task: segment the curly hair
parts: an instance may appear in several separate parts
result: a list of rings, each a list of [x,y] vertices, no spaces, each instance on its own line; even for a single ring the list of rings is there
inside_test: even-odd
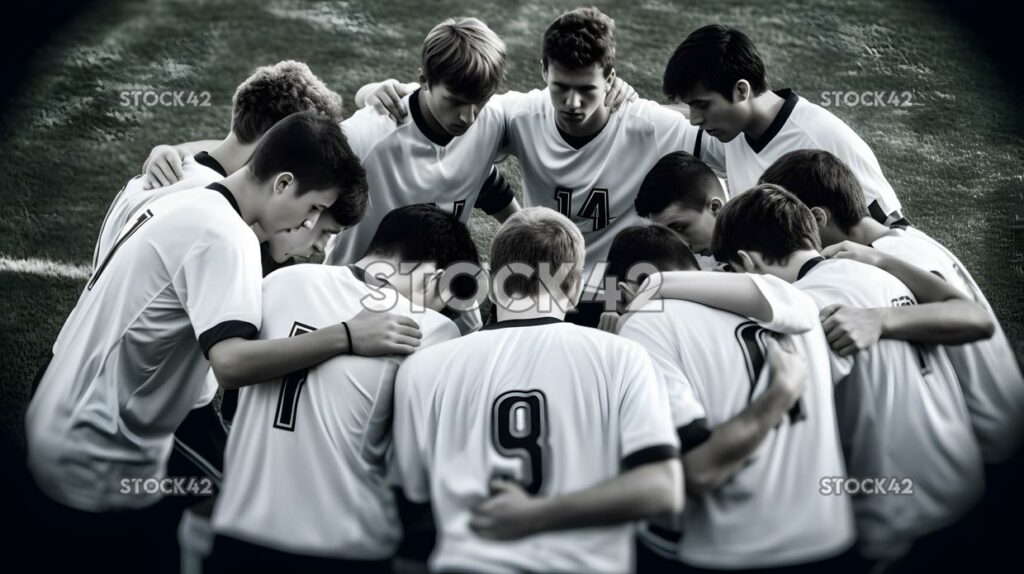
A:
[[[611,73],[615,63],[614,21],[595,7],[580,8],[563,13],[546,30],[543,39],[542,59],[545,70],[551,61],[556,61],[560,66],[570,69],[578,69],[600,64],[606,76]]]
[[[298,112],[312,111],[329,120],[340,123],[343,118],[342,97],[328,88],[304,63],[291,60],[285,60],[269,66],[260,67],[238,87],[233,97],[232,131],[241,143],[246,144],[257,140],[279,121],[289,115]]]

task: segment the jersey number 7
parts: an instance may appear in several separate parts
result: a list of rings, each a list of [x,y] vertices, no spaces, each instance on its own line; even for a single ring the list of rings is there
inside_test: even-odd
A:
[[[298,403],[301,392],[308,375],[308,369],[303,369],[287,375],[282,379],[273,427],[279,429],[294,432],[295,428]],[[289,336],[296,336],[316,331],[314,327],[295,322],[292,327]]]

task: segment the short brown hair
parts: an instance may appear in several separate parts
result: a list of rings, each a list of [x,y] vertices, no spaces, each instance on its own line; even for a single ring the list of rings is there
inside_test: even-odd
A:
[[[595,7],[579,8],[563,13],[546,29],[543,40],[542,61],[546,70],[551,60],[568,69],[586,68],[598,63],[606,76],[611,73],[615,65],[616,49],[614,36],[615,24],[613,20]]]
[[[739,250],[754,251],[761,253],[767,263],[784,262],[794,252],[803,249],[820,249],[820,240],[816,222],[809,208],[791,193],[776,185],[760,184],[740,194],[726,203],[716,217],[711,249],[716,259],[722,262],[735,262]]]
[[[794,150],[783,155],[767,168],[758,182],[778,185],[792,193],[807,206],[828,208],[835,223],[846,233],[863,219],[870,217],[861,185],[852,171],[842,160],[826,150]]]
[[[267,132],[272,126],[285,117],[298,112],[312,111],[329,120],[339,123],[343,120],[343,109],[341,96],[328,88],[304,63],[290,60],[285,60],[269,66],[260,67],[237,88],[232,100],[233,106],[231,130],[241,143],[246,144],[254,142]]]
[[[487,99],[501,88],[505,77],[506,46],[497,34],[481,21],[475,18],[449,18],[432,29],[423,42],[421,54],[421,71],[428,85],[443,84],[456,94],[475,102]]]
[[[562,292],[572,297],[582,283],[582,274],[585,257],[585,245],[583,236],[576,225],[563,215],[549,208],[541,207],[530,207],[522,210],[509,217],[496,234],[491,244],[490,261],[492,273],[497,273],[503,268],[512,264],[525,264],[537,271],[530,277],[514,274],[505,281],[504,291],[509,294],[516,294],[530,297],[539,295],[542,283],[539,274],[541,263],[549,264],[551,273],[555,275],[564,263],[572,264],[572,269],[560,285]]]

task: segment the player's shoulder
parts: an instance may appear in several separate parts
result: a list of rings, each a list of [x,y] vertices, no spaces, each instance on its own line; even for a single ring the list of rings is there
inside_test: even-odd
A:
[[[547,89],[536,89],[526,92],[519,92],[511,91],[492,97],[485,108],[492,107],[496,112],[500,112],[507,120],[511,120],[541,113],[550,102],[550,97]]]
[[[829,150],[842,149],[855,145],[862,145],[863,141],[847,123],[829,110],[798,95],[798,101],[791,113],[789,121],[792,126],[800,130],[820,148]]]

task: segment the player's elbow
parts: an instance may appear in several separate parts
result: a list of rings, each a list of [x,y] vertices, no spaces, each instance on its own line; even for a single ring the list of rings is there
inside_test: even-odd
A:
[[[243,368],[243,362],[239,354],[233,346],[223,342],[215,345],[210,349],[208,355],[212,371],[220,387],[225,390],[235,390],[244,385]]]
[[[957,332],[957,338],[955,343],[968,343],[991,338],[995,332],[996,322],[984,307],[974,302],[964,301],[960,303],[961,313],[961,325]]]
[[[684,458],[685,491],[688,496],[703,496],[712,492],[725,482],[726,476],[720,469],[708,464],[701,464],[700,461]]]
[[[684,500],[683,469],[679,459],[673,459],[649,464],[645,470],[647,475],[644,491],[644,499],[642,503],[642,515],[651,517],[677,514],[683,510]]]

